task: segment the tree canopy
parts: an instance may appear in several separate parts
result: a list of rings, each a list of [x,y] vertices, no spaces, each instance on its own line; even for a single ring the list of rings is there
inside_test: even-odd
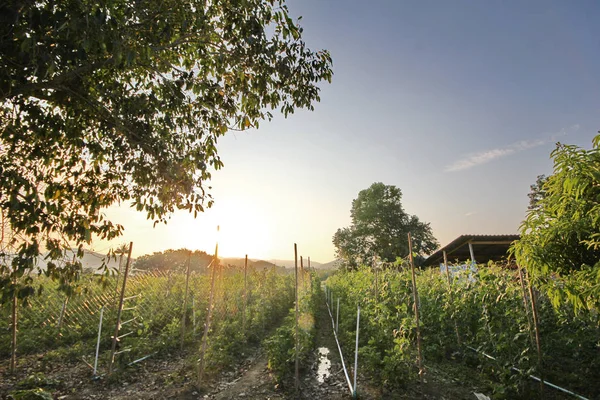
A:
[[[432,233],[431,226],[427,223],[421,222],[417,216],[406,213],[401,204],[402,193],[399,188],[381,183],[373,183],[370,187],[359,192],[358,197],[353,200],[351,210],[352,223],[350,227],[338,229],[333,237],[333,241],[338,257],[342,259],[351,267],[355,267],[360,264],[369,262],[375,257],[379,257],[384,261],[393,262],[398,257],[404,257],[409,253],[407,234],[411,233],[413,244],[413,252],[419,255],[423,255],[433,251],[438,247],[438,243]]]
[[[185,272],[187,267],[188,258],[190,259],[190,271],[204,272],[207,268],[213,259],[213,256],[203,251],[193,251],[186,249],[179,249],[177,250],[169,249],[162,252],[155,252],[151,254],[143,255],[137,258],[134,264],[135,269],[153,271],[157,270],[164,271],[174,271]]]
[[[593,140],[593,148],[588,150],[571,145],[558,144],[551,155],[554,162],[554,173],[542,180],[538,192],[544,194],[536,197],[535,206],[530,208],[521,226],[521,239],[512,247],[517,261],[521,266],[526,267],[532,277],[551,294],[556,305],[566,299],[578,307],[583,307],[600,299],[600,134]],[[568,284],[557,282],[564,276],[587,281],[588,290],[575,292]]]
[[[224,166],[217,152],[217,139],[231,129],[245,130],[273,117],[271,111],[279,110],[286,116],[298,108],[311,108],[319,99],[319,82],[332,80],[331,57],[327,51],[311,51],[302,39],[302,29],[291,17],[283,0],[257,0],[208,2],[195,0],[130,0],[37,2],[6,0],[0,6],[0,206],[18,254],[11,262],[15,277],[31,269],[43,246],[50,251],[49,259],[60,259],[68,247],[89,243],[94,235],[109,240],[121,234],[123,227],[108,221],[101,209],[118,202],[127,202],[156,222],[164,222],[175,209],[185,209],[195,214],[213,203],[207,185],[211,172]]]

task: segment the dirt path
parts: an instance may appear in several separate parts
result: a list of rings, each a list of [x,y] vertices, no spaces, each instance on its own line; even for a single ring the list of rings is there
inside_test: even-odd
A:
[[[217,388],[218,392],[213,394],[209,395],[208,399],[219,400],[227,400],[235,398],[264,399],[284,399],[285,395],[281,393],[277,392],[275,383],[268,370],[267,365],[267,359],[265,354],[261,354],[243,374],[243,375],[230,382],[223,383]]]
[[[332,320],[325,302],[325,296],[322,296],[315,318],[316,322],[316,347],[310,376],[305,376],[303,382],[306,398],[313,399],[324,399],[339,400],[352,398],[350,389],[344,373],[340,356],[333,332]],[[369,380],[359,374],[358,383],[358,389],[361,399],[369,400],[381,398],[381,393],[373,388]],[[348,358],[349,354],[344,354],[345,361],[351,383],[354,379],[351,371],[354,362]],[[324,368],[326,364],[330,364],[329,368]]]

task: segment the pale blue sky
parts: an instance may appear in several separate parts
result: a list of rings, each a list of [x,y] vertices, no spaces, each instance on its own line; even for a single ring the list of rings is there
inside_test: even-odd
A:
[[[178,213],[168,226],[156,229],[139,214],[115,208],[109,213],[127,226],[125,240],[133,240],[137,255],[166,248],[189,247],[213,251],[215,224],[222,224],[221,246],[225,255],[293,259],[293,243],[297,241],[300,253],[325,263],[335,257],[331,238],[337,228],[349,225],[351,200],[376,180],[402,188],[405,210],[430,223],[441,245],[464,233],[515,233],[526,211],[529,186],[539,174],[552,172],[549,154],[558,140],[587,147],[600,127],[600,3],[595,1],[383,1],[293,0],[288,3],[293,17],[303,15],[304,38],[312,49],[326,48],[332,53],[335,74],[331,85],[323,85],[322,100],[313,112],[300,111],[288,119],[278,116],[270,123],[264,122],[259,130],[227,135],[217,144],[226,168],[214,174],[212,185],[216,207],[195,220]]]

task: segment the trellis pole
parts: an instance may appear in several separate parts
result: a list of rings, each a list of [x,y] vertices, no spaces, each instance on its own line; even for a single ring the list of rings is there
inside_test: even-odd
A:
[[[534,332],[532,320],[530,313],[529,306],[527,298],[527,292],[524,280],[522,269],[520,266],[518,266],[519,278],[521,286],[523,298],[523,302],[524,308],[528,323],[528,330],[531,344],[532,348],[535,344],[534,336]]]
[[[298,245],[294,244],[295,270],[295,389],[297,394],[299,390],[299,360],[298,356],[299,350],[299,343],[298,339],[299,327],[298,329],[299,321],[299,306],[298,302],[299,298],[298,293],[298,265],[297,246]]]
[[[244,338],[246,335],[246,323],[247,301],[247,270],[248,260],[248,256],[246,253],[245,257],[244,270],[244,283],[243,302],[244,300],[243,307],[243,326]]]
[[[300,258],[300,272],[302,283],[302,289],[304,292],[305,287],[304,274],[303,257],[301,255]]]
[[[532,310],[534,326],[535,330],[536,346],[537,350],[538,371],[540,375],[540,393],[542,400],[544,397],[544,379],[543,364],[541,346],[540,332],[539,327],[539,319],[537,309],[537,304],[530,278],[526,270],[526,276],[527,278],[529,291]]]
[[[449,298],[452,309],[454,312],[454,306],[452,290],[452,281],[450,277],[449,268],[446,251],[443,251],[443,255],[446,275],[449,288]],[[455,331],[459,348],[460,348],[461,344],[461,340],[458,327],[458,323],[454,317],[451,318],[454,320]]]
[[[100,346],[101,338],[102,327],[104,310],[104,306],[102,306],[100,310],[100,317],[99,321],[98,334],[96,348],[94,365],[93,372],[93,376],[97,376],[97,368],[99,356],[99,350]]]
[[[16,368],[16,363],[17,341],[17,334],[18,312],[18,300],[16,286],[17,281],[16,276],[16,271],[13,279],[14,291],[12,301],[12,327],[11,325],[12,335],[11,357],[10,366],[10,370],[14,375]]]
[[[197,380],[199,385],[202,381],[204,372],[204,359],[206,351],[208,336],[211,322],[212,318],[213,308],[214,290],[215,282],[216,270],[218,266],[218,239],[215,248],[215,253],[212,261],[210,265],[212,265],[211,282],[211,286],[209,298],[209,302],[207,316],[206,320],[205,327],[202,339],[201,351],[198,365],[197,374]],[[220,229],[219,226],[217,226],[217,235]]]
[[[184,297],[182,313],[181,328],[181,342],[180,346],[183,351],[185,337],[186,327],[187,305],[189,290],[190,269],[191,259],[191,251],[189,251],[187,262],[186,273],[186,279]]]
[[[353,398],[356,399],[357,397],[357,381],[358,359],[359,336],[360,313],[360,305],[358,305],[357,308],[357,314],[356,331],[355,354],[354,377],[353,394]],[[339,297],[338,299],[338,305],[339,303]]]
[[[410,231],[408,234],[409,257],[412,273],[413,294],[414,300],[414,305],[416,324],[417,341],[418,359],[419,375],[421,383],[423,383],[423,377],[424,373],[422,355],[422,350],[420,326],[418,296],[415,269],[412,251],[412,241]]]
[[[122,289],[120,294],[119,303],[117,311],[117,321],[114,333],[112,340],[112,344],[110,358],[108,373],[110,375],[113,369],[115,355],[121,322],[121,316],[123,307],[124,297],[129,270],[131,258],[132,248],[133,242],[130,242],[125,270],[122,285]]]

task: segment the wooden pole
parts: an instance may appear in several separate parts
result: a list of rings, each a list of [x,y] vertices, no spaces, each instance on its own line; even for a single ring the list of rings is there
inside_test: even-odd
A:
[[[419,375],[421,383],[423,383],[423,377],[424,373],[422,355],[422,349],[420,328],[419,311],[418,296],[414,263],[412,252],[412,241],[410,231],[408,234],[409,254],[409,258],[412,271],[413,296],[414,298],[414,306],[416,322],[417,342],[418,355],[418,359]]]
[[[13,278],[14,290],[12,302],[12,324],[11,328],[12,332],[12,342],[11,353],[10,370],[13,375],[16,370],[16,364],[17,342],[17,333],[18,311],[18,300],[16,286],[16,270],[15,273],[15,278]]]
[[[295,389],[297,394],[299,390],[299,360],[298,356],[299,350],[299,333],[298,335],[299,329],[298,330],[299,321],[299,306],[298,302],[299,298],[298,293],[298,265],[297,246],[298,245],[294,244],[295,270]]]
[[[189,290],[190,267],[191,259],[191,251],[189,251],[187,262],[186,273],[186,279],[184,296],[182,313],[181,328],[181,345],[180,343],[181,350],[183,350],[185,338],[186,324],[187,309],[187,305]]]
[[[471,260],[471,265],[476,264],[474,252],[473,247],[471,242],[468,243],[468,244]]]
[[[518,266],[519,278],[522,290],[524,308],[528,323],[528,329],[530,340],[532,348],[535,344],[534,337],[534,332],[532,320],[529,309],[529,306],[527,298],[527,292],[524,280],[522,269],[520,266]]]
[[[527,271],[526,272],[531,304],[532,308],[533,320],[535,329],[535,333],[538,361],[538,372],[540,375],[540,398],[544,399],[544,374],[543,369],[541,343],[539,327],[539,319],[537,309],[537,304],[534,291],[530,280]]]
[[[116,278],[115,287],[115,291],[114,298],[116,301],[117,295],[118,297],[119,282],[119,278],[121,274],[122,265],[123,253],[121,253],[119,257],[119,267],[118,272]]]
[[[308,257],[308,280],[310,283],[309,289],[312,294],[312,273],[310,271],[310,257]]]
[[[202,382],[204,370],[204,359],[207,345],[207,341],[212,317],[213,307],[214,290],[215,282],[216,271],[218,263],[218,240],[215,249],[215,253],[213,259],[211,263],[212,267],[211,280],[211,286],[209,298],[209,302],[207,316],[205,324],[205,327],[202,339],[201,351],[199,361],[197,372],[197,380],[199,385]],[[217,234],[219,231],[219,226],[217,226]]]
[[[377,302],[378,298],[378,270],[379,269],[375,268],[375,299]]]
[[[302,290],[304,291],[305,286],[304,277],[303,256],[300,256],[300,273],[302,281]]]
[[[60,332],[62,328],[64,316],[65,314],[67,305],[69,300],[69,296],[65,296],[61,310],[58,323],[58,332],[60,337]]]
[[[451,307],[453,310],[454,305],[453,301],[452,286],[452,282],[450,277],[449,268],[446,251],[443,251],[444,264],[446,271],[446,275],[449,288],[449,298]],[[457,339],[458,346],[460,347],[461,345],[461,341],[457,322],[455,318],[453,317],[455,327],[455,331]]]
[[[246,323],[247,301],[247,270],[248,260],[248,256],[247,253],[245,257],[244,270],[244,287],[243,298],[244,302],[243,307],[243,327],[244,337],[246,334]]]
[[[125,270],[123,278],[122,286],[117,312],[117,321],[112,341],[110,360],[108,374],[111,375],[113,368],[115,355],[121,321],[121,316],[122,312],[127,279],[128,274],[130,265],[132,249],[133,242],[130,242]]]

